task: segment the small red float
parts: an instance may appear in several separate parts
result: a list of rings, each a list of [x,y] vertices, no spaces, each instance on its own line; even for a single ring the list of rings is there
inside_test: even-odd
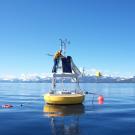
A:
[[[98,102],[99,104],[103,104],[104,102],[104,97],[100,95],[98,98]]]
[[[1,108],[10,108],[14,107],[10,104],[6,104],[1,106],[3,107]]]

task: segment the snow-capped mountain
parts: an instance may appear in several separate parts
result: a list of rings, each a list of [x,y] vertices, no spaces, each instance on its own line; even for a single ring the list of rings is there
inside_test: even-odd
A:
[[[135,83],[135,76],[121,76],[118,74],[111,74],[106,72],[102,72],[103,76],[102,77],[98,77],[98,79],[95,75],[95,72],[98,71],[94,69],[86,70],[85,69],[85,73],[82,69],[80,69],[82,72],[82,76],[80,78],[80,82],[83,83]],[[17,77],[10,75],[6,75],[5,77],[1,77],[0,80],[0,82],[5,82],[22,83],[50,83],[51,81],[52,74],[50,73],[45,73],[39,74],[36,73],[32,74],[22,74],[18,77]],[[74,82],[70,79],[65,79],[65,82]],[[59,78],[58,82],[61,81]]]

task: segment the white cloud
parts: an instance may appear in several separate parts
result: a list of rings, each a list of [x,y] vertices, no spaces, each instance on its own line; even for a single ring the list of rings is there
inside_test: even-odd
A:
[[[6,75],[0,78],[2,78],[2,80],[13,80],[17,77],[16,76],[9,74],[10,75]]]

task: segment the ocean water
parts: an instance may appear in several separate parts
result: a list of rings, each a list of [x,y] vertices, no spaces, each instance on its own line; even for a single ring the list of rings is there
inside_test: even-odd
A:
[[[104,95],[104,104],[98,104],[97,97],[98,99],[98,95],[92,96],[94,95],[87,95],[83,105],[67,106],[50,106],[45,104],[43,98],[43,94],[47,92],[50,88],[50,84],[38,83],[0,83],[0,131],[0,135],[57,135],[135,135],[135,84],[90,84],[80,84],[82,89],[90,92],[94,92],[100,95]],[[14,108],[6,109],[1,107],[4,104],[12,104]],[[66,84],[66,87],[71,88],[73,84]]]

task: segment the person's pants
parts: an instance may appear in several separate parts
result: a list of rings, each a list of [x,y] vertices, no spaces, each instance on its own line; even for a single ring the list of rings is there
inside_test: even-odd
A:
[[[58,63],[58,59],[55,59],[54,62],[54,64],[52,72],[56,73],[57,71]]]

